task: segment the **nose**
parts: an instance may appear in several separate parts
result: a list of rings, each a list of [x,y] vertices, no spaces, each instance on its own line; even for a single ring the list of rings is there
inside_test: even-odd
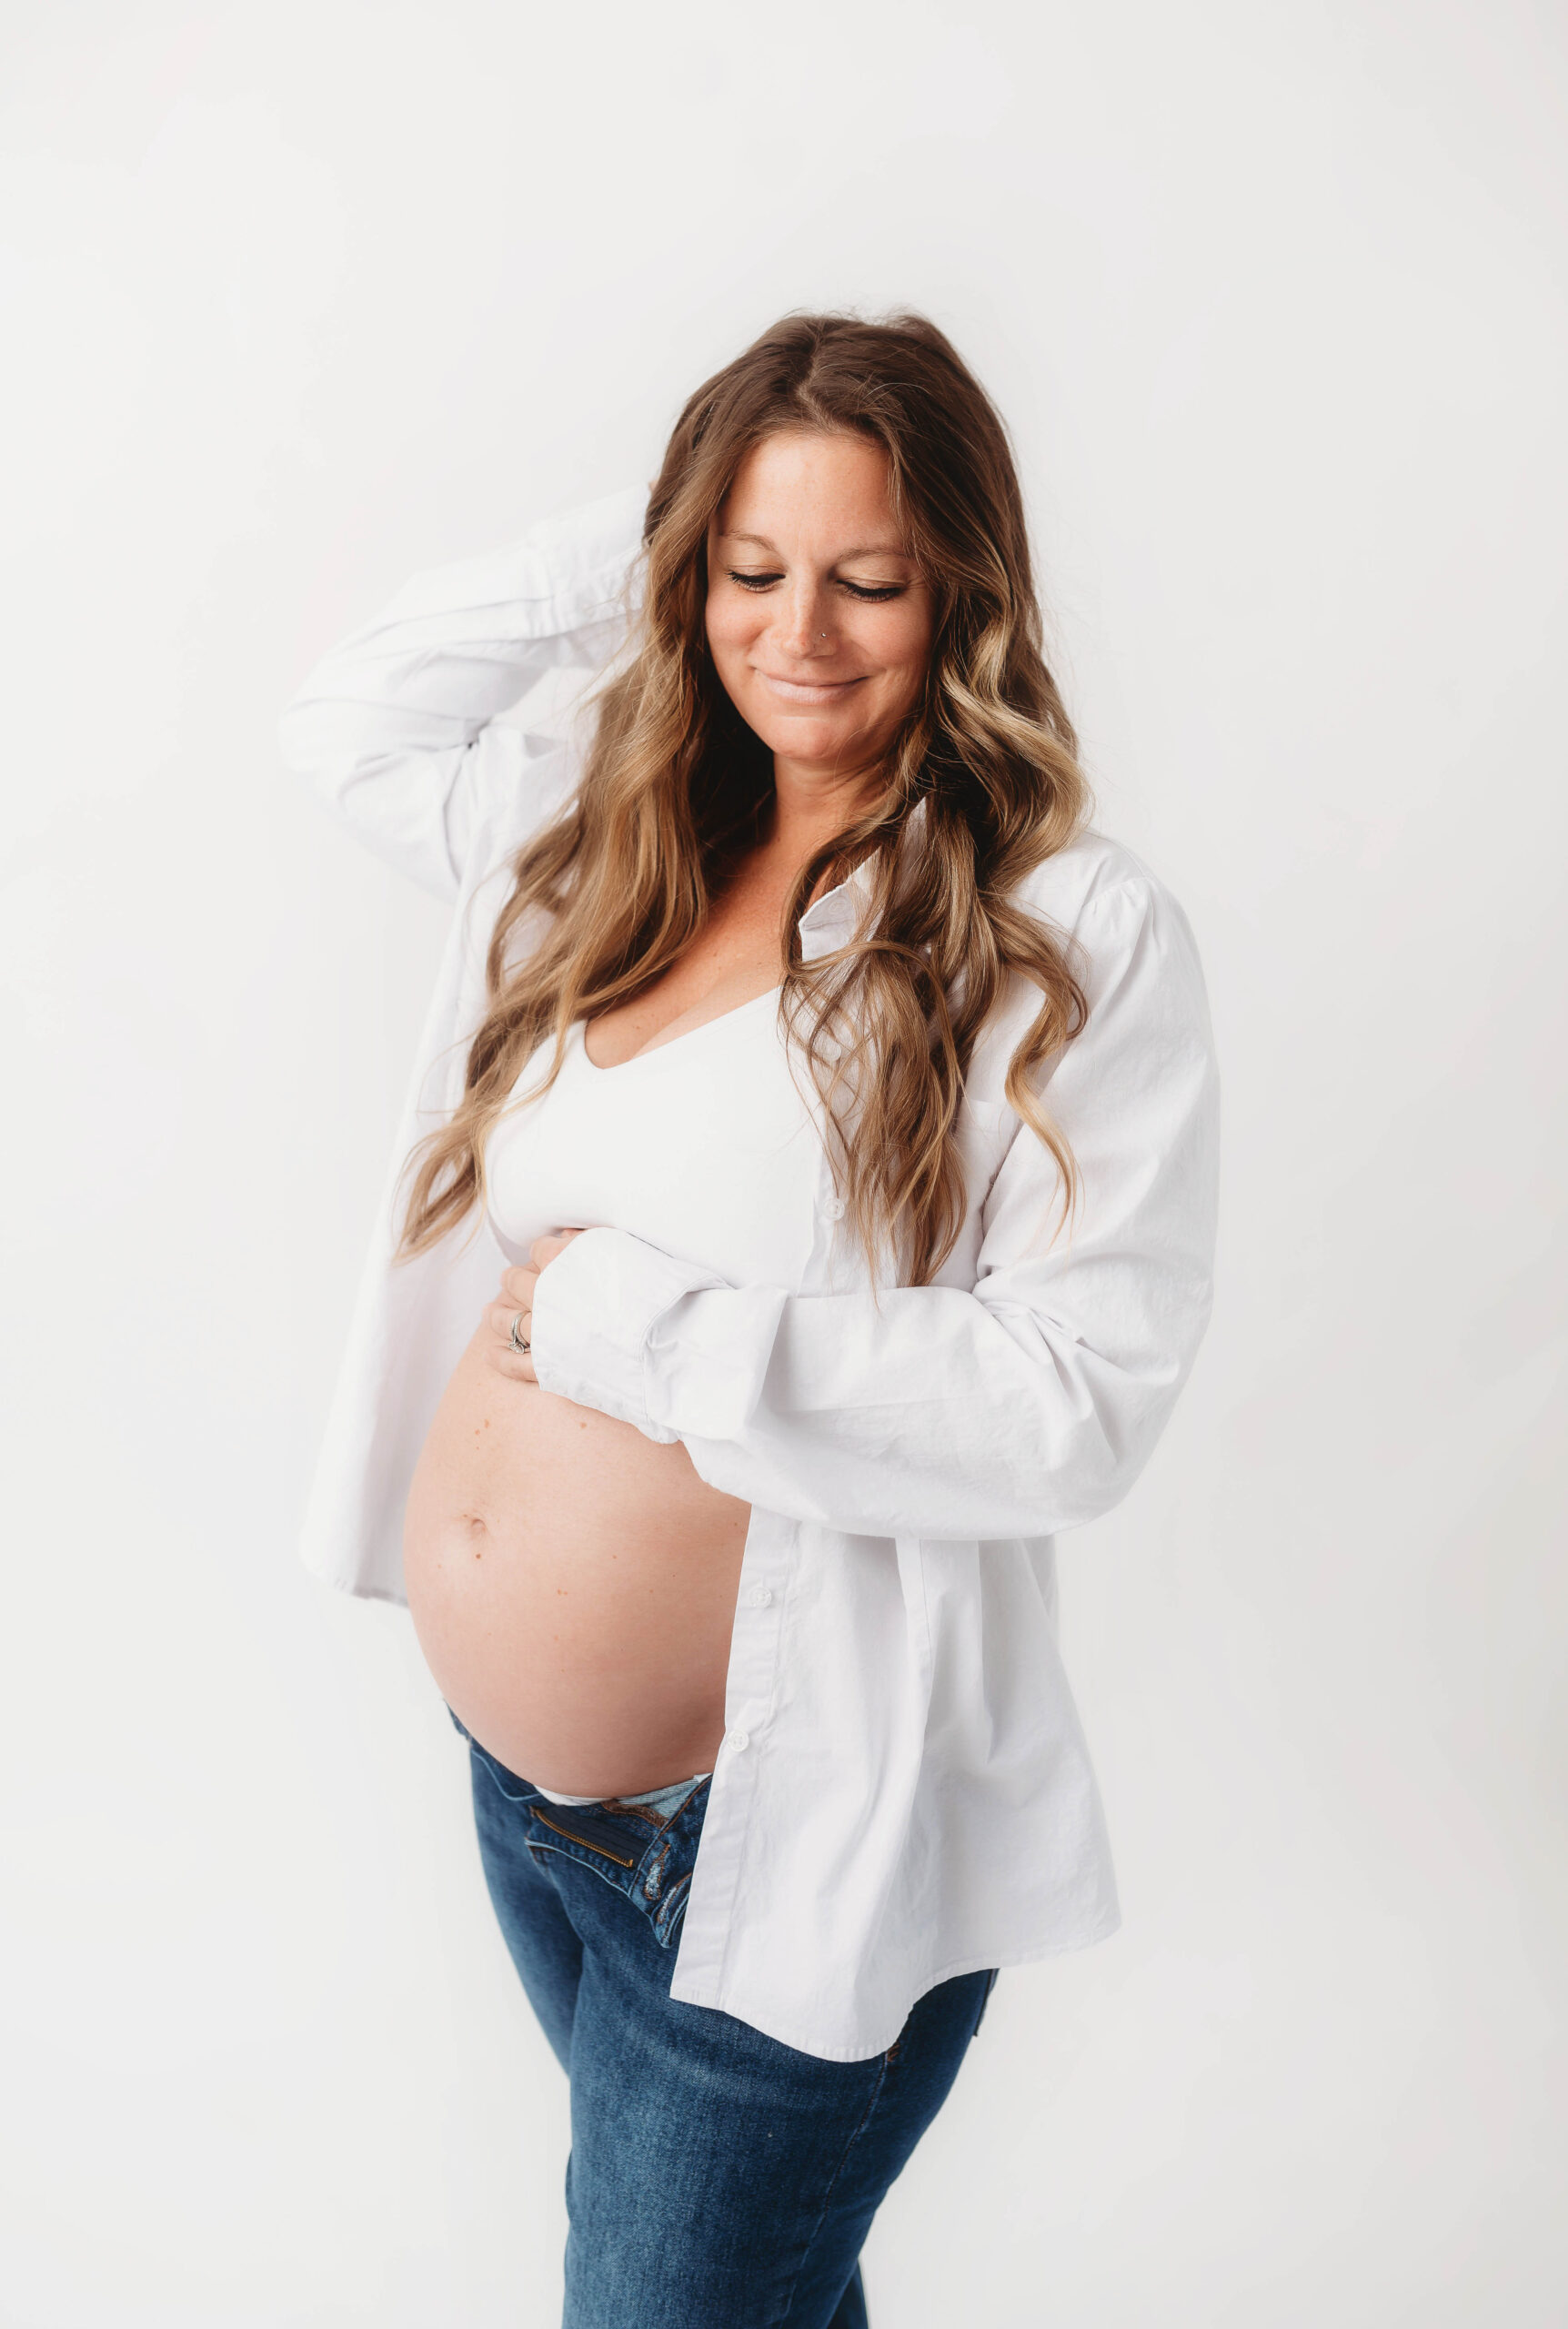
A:
[[[830,654],[833,650],[833,626],[830,614],[816,587],[804,583],[792,588],[779,606],[777,634],[779,649],[799,660]]]

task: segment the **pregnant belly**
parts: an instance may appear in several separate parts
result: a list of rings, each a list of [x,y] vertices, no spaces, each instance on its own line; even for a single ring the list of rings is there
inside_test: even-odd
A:
[[[729,1648],[750,1507],[704,1484],[680,1445],[658,1446],[631,1426],[498,1374],[484,1359],[482,1328],[455,1369],[421,1454],[407,1502],[404,1548],[408,1603],[422,1650],[444,1697],[472,1735],[510,1769],[558,1792],[598,1797],[640,1792],[712,1768],[722,1736]]]

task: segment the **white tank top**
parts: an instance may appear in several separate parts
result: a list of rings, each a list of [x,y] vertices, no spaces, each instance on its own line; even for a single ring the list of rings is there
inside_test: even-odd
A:
[[[486,1145],[487,1211],[503,1250],[520,1262],[536,1237],[567,1227],[615,1226],[682,1259],[702,1264],[733,1284],[772,1284],[798,1292],[813,1245],[822,1152],[818,1126],[791,1074],[774,990],[612,1067],[597,1067],[587,1055],[582,1021],[570,1027],[559,1075],[547,1094],[501,1115]],[[526,1062],[513,1090],[525,1089],[545,1072],[552,1037]]]

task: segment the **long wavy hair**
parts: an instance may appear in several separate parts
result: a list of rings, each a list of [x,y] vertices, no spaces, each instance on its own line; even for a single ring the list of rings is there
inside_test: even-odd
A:
[[[1087,1005],[1059,935],[1012,896],[1020,879],[1072,839],[1090,812],[1073,729],[1046,662],[1017,472],[1000,416],[943,333],[915,313],[875,324],[838,314],[787,317],[698,388],[680,413],[647,508],[645,590],[627,653],[601,691],[583,773],[570,802],[522,848],[488,948],[487,1007],[468,1050],[464,1094],[451,1116],[410,1154],[401,1255],[426,1250],[483,1204],[485,1141],[530,1057],[553,1035],[554,1054],[530,1101],[554,1083],[571,1023],[630,1001],[669,968],[697,936],[738,860],[759,841],[773,785],[771,754],[737,713],[718,677],[704,635],[709,529],[748,452],[778,430],[858,431],[886,453],[892,511],[933,600],[935,624],[924,689],[889,748],[880,798],[801,868],[781,932],[780,1021],[817,1093],[833,1175],[875,1283],[888,1263],[898,1284],[928,1284],[953,1246],[966,1211],[957,1124],[976,1039],[1010,976],[1029,983],[1038,1004],[1005,1077],[1007,1101],[1051,1153],[1059,1169],[1060,1229],[1077,1196],[1073,1158],[1031,1087],[1030,1074],[1081,1030]],[[868,907],[847,943],[804,962],[796,924],[819,887],[867,865]],[[923,802],[919,840],[905,828]]]

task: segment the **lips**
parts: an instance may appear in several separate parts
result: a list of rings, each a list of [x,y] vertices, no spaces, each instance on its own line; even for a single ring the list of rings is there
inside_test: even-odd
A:
[[[859,678],[833,682],[796,681],[759,670],[756,675],[769,690],[782,701],[819,707],[829,705],[842,700],[849,691],[862,683]]]

